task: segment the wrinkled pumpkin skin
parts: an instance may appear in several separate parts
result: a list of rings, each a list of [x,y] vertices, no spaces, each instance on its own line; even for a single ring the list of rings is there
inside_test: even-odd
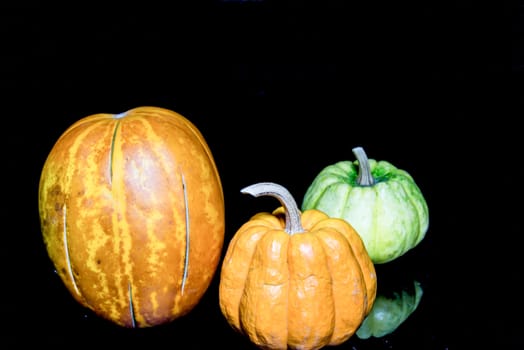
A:
[[[280,207],[272,213],[260,213],[255,215],[238,230],[231,241],[223,261],[219,287],[219,300],[221,310],[230,325],[236,330],[248,336],[253,343],[264,349],[319,349],[325,346],[341,344],[352,336],[371,309],[375,299],[377,285],[375,269],[360,238],[349,224],[342,220],[329,218],[319,210],[309,210],[302,213],[301,220],[305,232],[290,235],[285,230],[284,209]]]
[[[71,125],[59,138],[50,152],[43,166],[39,188],[39,212],[43,237],[47,251],[62,281],[75,299],[104,318],[124,327],[150,327],[171,321],[189,312],[199,301],[208,287],[219,262],[224,236],[224,203],[221,181],[210,150],[199,130],[183,116],[170,110],[147,106],[133,109],[119,115],[99,114],[88,116]]]

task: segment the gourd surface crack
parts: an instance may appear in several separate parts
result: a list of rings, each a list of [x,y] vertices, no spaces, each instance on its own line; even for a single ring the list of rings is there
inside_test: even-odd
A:
[[[185,284],[187,279],[189,263],[189,259],[190,237],[190,226],[187,190],[184,176],[182,173],[182,182],[184,201],[185,212],[186,232],[186,243],[185,252],[184,265],[183,278],[181,288],[181,293],[184,293]]]
[[[130,316],[132,324],[132,328],[136,328],[136,320],[134,308],[133,304],[132,293],[132,288],[131,283],[128,283],[128,292],[129,304],[129,308]]]
[[[71,262],[69,248],[68,240],[67,221],[67,206],[64,204],[62,212],[63,212],[63,241],[66,261],[69,275],[76,293],[80,296],[80,294],[74,275]]]
[[[118,129],[120,125],[120,119],[118,119],[115,125],[111,141],[110,153],[109,160],[110,180],[111,184],[112,183],[113,175],[113,161],[115,149],[115,142]]]

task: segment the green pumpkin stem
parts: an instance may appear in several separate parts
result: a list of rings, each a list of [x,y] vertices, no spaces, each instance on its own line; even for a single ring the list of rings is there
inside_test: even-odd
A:
[[[363,148],[361,147],[356,147],[352,149],[352,150],[358,161],[359,170],[358,174],[357,181],[360,186],[370,186],[374,185],[375,181],[371,173],[370,164],[369,166],[369,161]]]
[[[285,230],[288,234],[292,235],[292,234],[304,232],[301,222],[301,213],[294,198],[286,188],[278,184],[270,182],[263,182],[252,185],[246,187],[241,190],[241,193],[249,194],[255,197],[264,196],[270,196],[278,199],[285,210]]]

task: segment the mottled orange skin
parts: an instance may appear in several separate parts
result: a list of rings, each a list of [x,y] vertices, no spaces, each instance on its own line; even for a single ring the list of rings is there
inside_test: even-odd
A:
[[[303,232],[290,235],[285,231],[284,210],[282,206],[272,213],[260,213],[255,215],[238,230],[229,244],[221,269],[219,292],[220,308],[228,322],[234,329],[248,336],[251,341],[259,347],[265,349],[319,349],[325,346],[341,344],[352,336],[370,311],[375,299],[377,285],[375,269],[359,236],[347,221],[331,218],[316,209],[304,211],[301,216]]]
[[[223,244],[225,227],[223,189],[212,154],[201,133],[192,123],[178,113],[161,108],[145,106],[133,109],[123,115],[99,114],[86,117],[73,124],[60,136],[48,156],[42,170],[39,189],[39,210],[43,238],[49,255],[66,287],[77,301],[108,320],[125,327],[147,327],[169,322],[189,312],[199,301],[208,287],[217,268]]]

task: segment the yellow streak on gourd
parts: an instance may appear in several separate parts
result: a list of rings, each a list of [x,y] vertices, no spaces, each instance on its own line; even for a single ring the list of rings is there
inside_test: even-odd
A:
[[[148,260],[149,265],[152,270],[151,275],[156,278],[157,271],[155,271],[155,267],[157,268],[162,264],[161,257],[162,253],[166,250],[167,247],[163,240],[160,240],[155,233],[155,222],[161,220],[164,216],[156,210],[155,211],[148,213],[148,219],[146,223],[148,240],[147,238],[149,251]],[[151,125],[142,118],[140,120],[141,126],[147,133],[152,146],[156,146],[154,150],[156,157],[163,159],[158,163],[164,166],[170,163],[161,150],[156,149],[158,146],[163,144],[161,140],[152,129]],[[169,202],[173,204],[175,194],[170,191],[166,193],[169,197]],[[158,304],[156,300],[156,293],[151,293],[151,302],[154,304]],[[147,187],[147,176],[140,176],[140,178],[144,180],[143,187]],[[166,169],[162,169],[162,174],[168,174],[170,170]],[[153,196],[150,200],[155,201],[157,197]]]
[[[148,214],[146,223],[147,229],[147,237],[148,258],[150,273],[152,277],[157,277],[159,267],[162,267],[162,255],[166,252],[167,246],[164,241],[159,239],[155,233],[155,221],[159,220],[163,218],[162,213],[155,211]],[[149,141],[156,158],[161,159],[158,163],[162,165],[161,174],[179,173],[178,169],[167,168],[165,167],[178,161],[170,158],[168,153],[162,150],[166,141],[159,137],[150,124],[143,117],[135,116],[134,118],[141,123],[141,127],[145,132]],[[172,233],[176,242],[172,242],[181,247],[185,247],[185,226],[177,225],[176,232]],[[158,310],[160,306],[157,293],[150,293],[148,297],[154,311]],[[170,191],[163,194],[168,197],[168,202],[173,204],[181,200],[175,191]],[[171,212],[174,222],[185,222],[185,218],[173,209]],[[179,302],[181,294],[177,293],[174,303],[175,311]],[[184,259],[181,259],[180,266],[176,269],[183,272],[184,266]],[[180,182],[173,186],[182,188],[182,182],[180,178]],[[140,301],[138,298],[136,306],[140,307]],[[146,176],[139,176],[146,181]],[[147,187],[146,182],[142,186]],[[174,204],[170,207],[175,208]],[[154,196],[151,200],[155,200]]]
[[[93,232],[97,232],[88,240],[85,240],[87,257],[86,263],[86,267],[92,271],[97,273],[101,280],[100,287],[103,294],[109,294],[109,289],[107,283],[107,278],[97,262],[97,251],[105,245],[109,239],[107,235],[105,235],[100,221],[96,220],[91,220],[89,224],[94,225]],[[111,198],[107,187],[103,186],[99,186],[99,182],[85,181],[85,196],[88,198],[101,198],[106,197],[109,204]],[[99,149],[94,149],[86,159],[87,165],[83,168],[84,173],[83,177],[87,179],[98,179],[100,175],[97,172],[99,168],[97,157]],[[77,198],[77,208],[81,208],[84,212],[83,219],[96,217],[99,211],[99,206],[94,206],[91,210],[81,203],[82,197]],[[107,147],[100,143],[96,143],[102,148]],[[83,134],[88,135],[89,130],[85,130]],[[83,140],[78,141],[83,143]]]
[[[192,188],[188,189],[188,193],[196,193],[198,190],[198,195],[205,199],[197,210],[201,212],[207,222],[220,222],[220,214],[218,210],[214,205],[214,202],[209,200],[213,195],[213,189],[215,185],[215,169],[208,166],[210,164],[209,159],[212,156],[206,152],[202,152],[198,147],[203,146],[198,143],[198,146],[193,143],[192,147],[188,147],[188,145],[184,145],[185,149],[191,154],[191,166],[196,167],[197,163],[199,168],[197,172],[201,175],[202,179],[197,188]],[[214,272],[208,269],[203,275],[204,278],[209,279]],[[188,182],[188,187],[195,183]],[[190,134],[191,138],[196,136],[196,134]],[[190,214],[191,217],[191,210],[196,208],[189,208]]]
[[[86,266],[92,270],[99,274],[101,280],[105,280],[105,276],[96,263],[96,250],[104,244],[103,236],[98,234],[86,241],[87,247],[86,251],[89,257],[86,261]],[[81,149],[90,133],[100,125],[94,124],[90,127],[87,127],[82,130],[79,137],[75,137],[73,145],[68,149],[68,160],[75,159],[79,159],[77,154],[82,151]],[[73,160],[66,163],[69,164],[65,175],[64,188],[64,193],[71,193],[71,189],[73,179],[79,181],[78,176],[89,179],[98,177],[90,174],[85,174],[79,175],[75,173],[79,168]],[[98,168],[95,158],[97,152],[89,152],[86,159],[87,165],[79,170],[84,172],[91,171],[95,173]],[[97,199],[98,195],[96,192],[100,192],[100,188],[94,183],[87,181],[82,184],[84,184],[85,194],[89,194]],[[85,209],[80,201],[81,197],[77,197],[77,202],[74,207],[75,211],[79,208]],[[100,283],[103,293],[108,293],[107,283]],[[75,223],[71,222],[68,226],[81,225],[82,223]],[[87,216],[87,212],[82,215],[82,220]],[[101,227],[96,231],[102,231]],[[76,232],[76,229],[71,231]],[[83,153],[86,154],[85,150]]]
[[[156,311],[160,306],[157,299],[158,293],[155,291],[154,291],[150,293],[150,301],[152,305],[152,309]]]
[[[157,274],[155,267],[159,267],[162,263],[162,253],[166,250],[167,246],[163,241],[158,239],[154,232],[155,232],[154,228],[155,226],[154,222],[159,220],[163,217],[160,213],[155,211],[150,214],[146,223],[147,227],[147,233],[148,237],[147,242],[148,249],[147,262],[151,269],[151,276],[156,278]]]
[[[81,236],[86,234],[85,225],[92,225],[94,234],[83,240],[84,244],[84,251],[88,257],[85,262],[86,266],[93,272],[97,274],[99,281],[93,288],[98,290],[98,294],[109,294],[109,288],[107,281],[107,277],[97,264],[96,252],[108,241],[104,238],[103,229],[99,221],[89,220],[97,215],[96,207],[91,210],[82,202],[86,198],[99,198],[103,196],[103,191],[107,192],[107,188],[88,181],[84,182],[85,178],[96,179],[101,177],[96,172],[97,166],[96,159],[99,149],[84,150],[86,140],[91,134],[99,132],[98,125],[92,125],[83,125],[83,129],[72,128],[68,133],[73,133],[77,135],[73,138],[66,136],[68,141],[72,141],[63,154],[57,153],[52,164],[67,164],[60,178],[54,178],[55,183],[59,185],[63,193],[74,193],[73,186],[78,186],[83,194],[72,198],[66,196],[63,200],[70,217],[77,218],[67,220],[65,228],[69,245],[63,249],[78,249],[78,242]],[[69,288],[81,299],[85,298],[85,291]],[[85,164],[80,161],[80,165],[75,161],[66,161],[72,159],[85,160]],[[83,278],[83,276],[73,274],[73,278]],[[44,186],[53,185],[48,179]],[[74,281],[69,281],[67,285],[74,285]],[[76,268],[73,260],[71,267]],[[61,258],[66,259],[65,253]],[[75,203],[71,200],[76,197]],[[106,197],[110,194],[106,193]]]

